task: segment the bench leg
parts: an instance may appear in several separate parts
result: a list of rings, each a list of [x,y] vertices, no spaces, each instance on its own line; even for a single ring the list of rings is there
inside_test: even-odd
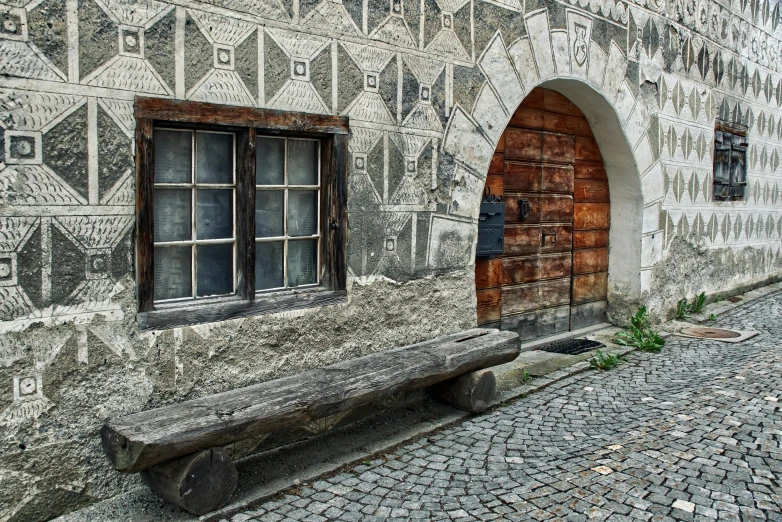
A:
[[[484,369],[467,373],[459,377],[441,383],[433,387],[433,392],[441,399],[458,408],[478,413],[486,410],[494,397],[496,388],[496,379],[492,370]]]
[[[141,478],[157,495],[187,511],[196,515],[201,515],[219,508],[226,504],[237,486],[238,474],[235,465],[222,448],[212,448],[161,463],[141,472]]]

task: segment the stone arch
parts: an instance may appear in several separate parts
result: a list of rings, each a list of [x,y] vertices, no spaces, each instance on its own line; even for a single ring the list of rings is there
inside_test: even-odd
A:
[[[451,207],[461,208],[464,216],[469,217],[476,228],[481,195],[490,160],[498,140],[515,110],[530,91],[539,86],[555,90],[566,96],[582,110],[589,120],[604,159],[611,195],[611,224],[609,255],[609,317],[623,316],[640,302],[642,291],[642,241],[644,206],[644,174],[655,168],[656,163],[647,134],[648,110],[643,100],[636,96],[625,78],[627,59],[620,47],[613,43],[608,54],[586,37],[587,49],[577,55],[568,41],[578,37],[562,31],[550,33],[545,9],[525,16],[528,35],[507,46],[498,31],[478,59],[478,65],[486,79],[471,109],[455,106],[443,138],[443,151],[455,159],[454,185],[451,190]],[[649,179],[662,177],[649,172]],[[572,31],[576,24],[568,23]],[[478,235],[473,234],[473,246]]]

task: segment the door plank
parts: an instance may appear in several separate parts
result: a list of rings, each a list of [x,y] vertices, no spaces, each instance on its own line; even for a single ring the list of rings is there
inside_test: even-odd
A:
[[[587,248],[607,247],[609,243],[609,231],[604,229],[605,230],[574,230],[573,235],[573,249]]]
[[[576,157],[575,150],[576,137],[569,134],[543,133],[542,155],[542,159],[546,161],[566,163],[573,163]]]
[[[477,303],[477,319],[478,325],[500,320],[502,307],[502,292],[500,288],[494,288],[492,289],[484,289],[476,291]]]
[[[566,277],[570,278],[572,271],[572,255],[568,252],[542,255],[539,256],[539,279],[553,279]]]
[[[512,223],[533,224],[541,223],[541,194],[513,193],[507,192],[504,197],[505,205],[505,223],[508,224]],[[519,219],[519,199],[527,199],[529,206],[529,212],[525,220]]]
[[[489,187],[492,195],[504,195],[504,184],[502,175],[492,174],[488,174],[484,187]]]
[[[610,228],[610,203],[574,203],[574,228],[583,230],[588,229],[606,229]]]
[[[540,263],[539,256],[533,255],[534,256],[512,257],[503,257],[502,262],[502,269],[501,273],[502,277],[502,285],[509,285],[529,283],[540,279]]]
[[[601,323],[607,321],[607,301],[601,300],[580,305],[572,306],[570,314],[570,324],[572,329],[579,329]]]
[[[546,115],[542,110],[524,107],[519,107],[514,113],[509,122],[509,126],[543,130],[544,128]]]
[[[570,134],[577,136],[592,137],[591,129],[587,120],[581,117],[564,114],[545,112],[541,112],[541,116],[544,130],[557,133]]]
[[[541,179],[540,190],[544,192],[562,193],[567,194],[572,194],[574,189],[574,170],[572,166],[547,165],[543,165],[541,169]]]
[[[521,314],[516,314],[502,317],[500,329],[516,331],[523,341],[552,335],[569,330],[570,321],[570,306],[566,305],[558,307],[543,309]]]
[[[541,186],[542,167],[540,164],[522,163],[505,160],[504,168],[505,188],[509,191],[532,192],[541,191]]]
[[[565,96],[556,91],[549,89],[535,88],[543,91],[543,102],[542,106],[545,111],[571,115],[586,119],[584,113],[572,102]]]
[[[535,283],[513,286],[506,286],[502,287],[502,300],[503,306],[502,311],[502,315],[507,315],[526,312],[540,308],[539,301],[540,300],[539,287],[540,283],[536,282]]]
[[[497,153],[504,153],[505,149],[505,131],[503,131],[503,133],[500,137],[496,146],[495,151]]]
[[[542,153],[544,137],[542,132],[533,130],[522,129],[509,127],[506,131],[505,152],[506,159],[515,160],[540,161],[542,157]]]
[[[497,287],[501,285],[503,280],[503,260],[500,258],[482,258],[475,261],[475,274],[476,288],[480,290]]]
[[[504,166],[505,158],[503,153],[494,153],[490,162],[488,173],[491,174],[497,174],[502,175],[504,172]]]
[[[527,95],[521,103],[520,107],[528,108],[545,109],[545,89],[536,87]]]
[[[574,184],[573,198],[575,202],[585,202],[606,203],[610,203],[609,189],[608,182],[601,180],[593,180],[577,179]]]
[[[539,285],[540,293],[540,307],[545,308],[561,305],[565,305],[570,303],[570,277],[560,279],[541,281]]]
[[[576,159],[574,166],[574,174],[576,179],[592,179],[607,180],[607,175],[602,161],[587,161]]]
[[[504,252],[506,255],[519,254],[534,254],[538,253],[541,243],[541,225],[511,225],[505,227],[505,248]]]
[[[604,272],[608,270],[608,248],[598,248],[596,249],[591,249],[573,250],[573,257],[572,268],[574,274],[583,274],[597,272]]]
[[[540,238],[540,253],[547,253],[569,251],[572,249],[572,226],[568,224],[557,224],[555,225],[541,225]]]
[[[569,195],[555,195],[543,194],[540,201],[541,209],[541,215],[540,219],[542,223],[547,222],[565,222],[570,223],[573,219],[574,206],[572,197]]]
[[[577,137],[575,140],[575,158],[579,160],[598,161],[602,161],[602,157],[597,143],[594,138],[582,137]]]
[[[572,300],[572,304],[578,304],[593,301],[606,299],[607,295],[607,272],[579,275],[573,276]]]

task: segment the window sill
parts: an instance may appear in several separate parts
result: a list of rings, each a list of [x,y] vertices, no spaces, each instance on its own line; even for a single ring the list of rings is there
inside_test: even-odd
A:
[[[293,293],[261,294],[257,295],[254,301],[247,301],[234,297],[219,299],[211,299],[207,302],[191,301],[159,305],[155,311],[137,313],[138,328],[142,331],[168,329],[283,312],[339,304],[347,302],[347,294],[345,290],[333,291],[320,288]]]

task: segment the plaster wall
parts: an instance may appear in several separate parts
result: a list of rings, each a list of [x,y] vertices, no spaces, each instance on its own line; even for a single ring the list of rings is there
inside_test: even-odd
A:
[[[769,2],[520,0],[234,0],[223,2],[135,0],[0,0],[0,520],[41,520],[136,486],[137,479],[112,472],[101,453],[98,432],[106,418],[257,382],[470,327],[476,322],[473,259],[479,200],[491,154],[509,118],[526,94],[540,84],[570,97],[589,117],[606,162],[612,197],[609,296],[612,316],[620,318],[641,302],[661,315],[683,294],[724,291],[779,275],[781,268],[780,142],[782,138],[782,37],[778,4]],[[148,333],[138,332],[132,273],[134,212],[133,99],[137,94],[350,116],[348,298],[345,305]],[[716,116],[749,125],[749,185],[744,202],[713,202],[710,197],[713,130]]]

